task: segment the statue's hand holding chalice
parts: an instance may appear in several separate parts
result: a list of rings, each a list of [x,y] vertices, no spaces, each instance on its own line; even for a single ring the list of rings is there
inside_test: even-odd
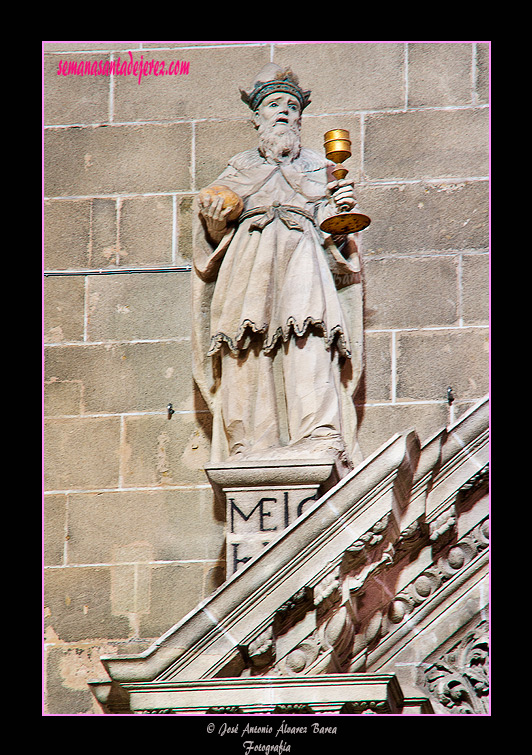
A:
[[[327,188],[332,196],[336,207],[339,212],[343,211],[347,212],[353,209],[356,205],[356,198],[354,194],[354,183],[345,179],[332,181],[327,184]]]
[[[342,129],[333,129],[324,134],[324,144],[326,157],[337,165],[332,171],[335,181],[329,183],[327,187],[331,193],[339,213],[328,218],[321,223],[320,228],[327,233],[339,235],[361,231],[369,225],[371,221],[367,215],[359,212],[351,212],[356,204],[352,182],[344,180],[348,170],[341,164],[351,156],[351,143],[348,130]]]
[[[198,197],[199,207],[207,228],[207,232],[213,241],[219,242],[223,236],[227,227],[228,223],[232,222],[239,217],[243,209],[243,200],[235,193],[224,186],[210,186],[200,191]]]

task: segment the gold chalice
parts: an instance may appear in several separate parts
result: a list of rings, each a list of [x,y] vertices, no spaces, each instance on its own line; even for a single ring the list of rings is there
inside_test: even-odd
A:
[[[343,129],[334,129],[324,133],[324,144],[326,157],[336,163],[336,168],[331,172],[337,180],[343,180],[349,171],[341,164],[351,156],[351,143],[348,131]],[[347,207],[339,213],[321,222],[320,228],[327,233],[334,234],[344,234],[357,232],[362,230],[370,224],[371,220],[367,215],[361,213],[349,212]]]

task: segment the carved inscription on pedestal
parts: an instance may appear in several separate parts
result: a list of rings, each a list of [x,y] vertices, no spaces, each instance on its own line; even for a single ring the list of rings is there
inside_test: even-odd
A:
[[[227,520],[227,577],[229,577],[241,568],[309,508],[316,499],[318,486],[271,486],[265,487],[225,488]]]

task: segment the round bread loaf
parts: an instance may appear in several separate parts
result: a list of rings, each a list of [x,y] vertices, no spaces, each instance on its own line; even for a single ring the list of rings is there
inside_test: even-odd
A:
[[[218,186],[210,186],[201,190],[198,195],[200,199],[217,196],[223,196],[223,209],[230,207],[231,209],[227,216],[226,215],[228,221],[235,221],[240,215],[244,207],[243,199],[234,192],[225,186],[220,185]]]

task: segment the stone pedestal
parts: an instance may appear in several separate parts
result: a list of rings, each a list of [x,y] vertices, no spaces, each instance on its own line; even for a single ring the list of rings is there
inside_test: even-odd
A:
[[[226,579],[242,568],[266,546],[308,509],[320,495],[321,486],[331,478],[334,462],[329,458],[324,459],[247,461],[238,464],[227,462],[206,467],[206,473],[216,493],[224,499],[226,510]]]

